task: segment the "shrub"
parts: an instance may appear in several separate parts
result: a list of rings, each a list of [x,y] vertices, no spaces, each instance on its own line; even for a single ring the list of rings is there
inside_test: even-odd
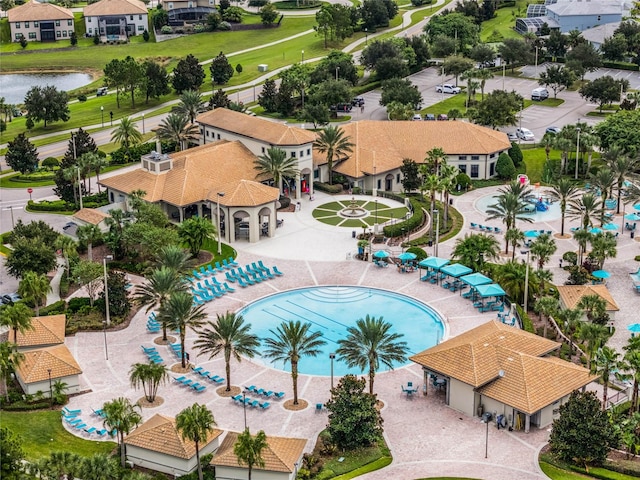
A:
[[[148,42],[150,38],[150,36],[149,32],[145,29],[143,33],[143,40],[146,42]]]
[[[505,153],[501,153],[496,163],[495,170],[499,177],[503,179],[513,179],[516,173],[516,169],[514,163],[510,157],[510,156]]]
[[[74,314],[84,307],[90,306],[90,299],[87,297],[77,297],[70,299],[68,303],[67,310],[70,314]]]
[[[218,30],[223,31],[230,31],[231,29],[231,24],[227,21],[222,21],[218,26]]]
[[[206,27],[202,24],[196,24],[194,27],[194,32],[197,33],[201,33],[205,31],[206,29]]]
[[[575,266],[577,263],[578,257],[576,253],[571,251],[568,251],[564,253],[562,257],[563,261],[567,262],[570,264]]]
[[[314,189],[325,192],[335,194],[342,192],[342,185],[337,184],[331,185],[321,182],[314,182]]]
[[[464,173],[460,173],[456,176],[455,180],[457,185],[460,185],[461,190],[467,190],[468,188],[471,184],[471,180],[469,176]]]
[[[60,163],[58,159],[54,157],[48,157],[43,160],[41,164],[42,168],[44,168],[48,170],[52,170],[56,167],[60,167]]]
[[[168,25],[164,25],[161,29],[161,33],[164,34],[169,34],[173,33],[173,31],[172,27]]]
[[[522,152],[518,143],[513,142],[511,148],[508,150],[508,154],[511,159],[512,160],[515,167],[519,167],[522,164],[523,160],[523,156]]]
[[[516,306],[516,310],[523,324],[523,329],[528,332],[533,333],[535,334],[536,332],[532,322],[527,313],[524,312],[523,308],[519,305],[514,305]]]
[[[279,200],[281,206],[280,209],[285,209],[289,207],[291,203],[291,201],[289,197],[281,196],[280,195]]]
[[[252,7],[262,7],[270,2],[268,1],[270,0],[249,0],[249,6]]]
[[[56,315],[57,314],[65,313],[66,307],[66,303],[63,299],[52,304],[42,308],[40,308],[40,316]]]
[[[110,163],[117,165],[140,161],[141,156],[148,154],[155,148],[155,143],[153,142],[131,146],[127,155],[126,149],[122,148],[122,147],[111,153],[111,158]]]
[[[415,247],[410,247],[406,250],[408,253],[412,253],[416,255],[416,261],[420,261],[428,257],[428,255],[422,248],[413,246]]]
[[[98,45],[100,43],[100,39],[98,35],[97,34],[93,37],[93,41],[94,45]]]
[[[79,94],[77,98],[79,102],[83,102],[87,101],[87,96],[83,94]]]
[[[424,213],[422,209],[422,203],[415,198],[411,197],[409,200],[413,210],[412,215],[407,220],[391,225],[386,226],[383,228],[383,232],[386,237],[398,237],[403,235],[403,233],[408,233],[421,226],[424,222]]]
[[[61,212],[73,210],[73,206],[62,200],[49,201],[45,200],[36,203],[32,200],[28,200],[28,211],[53,212]]]

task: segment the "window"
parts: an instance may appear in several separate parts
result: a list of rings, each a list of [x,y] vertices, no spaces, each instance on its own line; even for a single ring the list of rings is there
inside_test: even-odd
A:
[[[140,31],[144,31],[144,25],[138,25],[137,30]]]
[[[210,136],[210,132],[207,130],[204,132],[206,133],[206,137],[209,137]]]
[[[293,151],[291,153],[291,158],[296,158],[296,153],[297,152]]]
[[[139,19],[141,22],[142,18],[142,15],[139,15]]]
[[[73,30],[69,30],[69,37],[73,37],[72,36],[74,32]]]
[[[214,0],[209,0],[209,5],[213,6],[214,4],[215,6]]]
[[[311,150],[309,147],[307,150],[307,156],[310,156],[311,154]]]
[[[60,26],[60,20],[56,20],[55,22],[55,26],[58,27]]]
[[[21,28],[20,23],[21,22],[16,22],[15,27],[16,29],[20,29]]]
[[[460,173],[462,173],[466,174],[467,168],[467,166],[465,165],[459,165],[459,169]]]
[[[261,147],[261,152],[264,154],[266,150],[265,151],[265,147]]]
[[[59,38],[61,37],[61,33],[60,31],[56,31],[56,37]]]
[[[465,155],[460,155],[462,156],[458,156],[458,160],[461,161],[465,161],[467,160],[467,156]]]
[[[67,31],[65,30],[62,31],[62,36],[65,37],[67,37]]]
[[[495,171],[495,164],[493,161],[489,166],[489,175],[492,176],[494,175]]]
[[[303,157],[304,155],[304,150],[301,150],[299,153],[299,157]]]
[[[396,176],[396,183],[399,184],[401,183],[401,175],[398,173]]]
[[[314,172],[314,179],[318,179],[319,177],[319,169],[315,169]]]
[[[217,137],[217,139],[220,140],[221,138],[220,134],[218,132]]]
[[[381,184],[382,180],[381,179],[377,179],[377,184],[376,188],[379,189],[381,189]]]
[[[495,158],[496,154],[495,153],[491,153],[493,154],[490,154],[489,158]]]
[[[29,39],[34,40],[36,40],[36,33],[34,32],[29,32]]]
[[[39,22],[35,21],[34,22],[34,27],[37,28],[39,27]]]
[[[68,21],[67,19],[67,26],[73,26],[73,20],[69,19]]]
[[[29,22],[25,22],[24,27],[26,28],[30,28],[29,25],[30,25]]]
[[[472,161],[478,161],[480,159],[478,155],[472,155],[471,158]]]
[[[174,8],[173,3],[174,2],[169,2],[168,5],[168,9],[171,10]]]
[[[88,23],[91,23],[92,21],[92,17],[87,17],[88,19]]]
[[[88,30],[88,34],[91,35],[92,35],[92,28],[89,28]]]
[[[474,164],[472,165],[471,166],[471,172],[470,177],[473,178],[478,178],[479,172],[479,166],[480,165]]]
[[[20,33],[16,33],[16,40],[18,40],[18,41],[22,38],[22,34]]]
[[[130,21],[133,21],[133,15],[130,15]]]

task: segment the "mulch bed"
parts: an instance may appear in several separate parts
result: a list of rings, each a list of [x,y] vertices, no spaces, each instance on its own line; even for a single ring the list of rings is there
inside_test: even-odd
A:
[[[172,336],[167,336],[167,340],[163,340],[162,336],[161,336],[154,339],[154,343],[158,345],[167,345],[170,343],[174,343],[176,342],[176,338]]]
[[[284,402],[284,408],[287,410],[294,411],[298,411],[306,409],[308,406],[308,402],[302,399],[298,399],[298,405],[294,405],[293,400],[294,399],[291,399]]]
[[[181,365],[181,363],[176,363],[170,367],[170,371],[176,373],[184,374],[186,373],[190,373],[192,369],[192,365],[188,364],[184,369]]]
[[[240,387],[236,386],[231,386],[231,387],[230,391],[226,391],[226,386],[222,386],[224,387],[219,387],[216,391],[217,394],[221,397],[228,398],[236,395],[241,394],[242,391]]]
[[[146,398],[147,397],[143,397],[139,399],[138,399],[136,403],[142,408],[154,408],[160,406],[164,403],[164,399],[158,396],[156,396],[154,400],[154,402],[148,402]]]

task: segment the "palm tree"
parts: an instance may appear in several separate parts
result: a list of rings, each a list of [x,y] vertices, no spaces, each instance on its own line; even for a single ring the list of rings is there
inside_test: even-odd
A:
[[[546,263],[548,263],[552,255],[556,252],[557,248],[555,241],[550,234],[545,233],[538,236],[532,243],[530,249],[532,257],[537,261],[537,265],[539,270],[543,269]]]
[[[15,372],[15,370],[24,359],[24,355],[20,352],[19,352],[14,344],[7,341],[0,343],[0,377],[2,380],[3,389],[6,395],[7,402],[9,399],[9,394],[7,386],[7,380],[11,378],[11,374]]]
[[[82,458],[80,467],[79,478],[95,480],[114,480],[119,479],[117,463],[112,457],[105,453],[96,453],[91,456]]]
[[[332,185],[332,176],[334,159],[339,160],[347,157],[347,154],[351,153],[354,146],[349,137],[345,136],[344,132],[340,127],[328,126],[323,129],[318,135],[313,146],[320,153],[326,153],[327,166],[329,179],[328,183]]]
[[[151,363],[147,364],[139,363],[132,364],[129,374],[129,378],[131,386],[137,389],[142,385],[146,399],[149,403],[153,403],[155,400],[159,386],[164,383],[169,379],[169,373],[164,365]]]
[[[100,240],[103,236],[101,231],[97,225],[87,224],[77,228],[77,237],[81,243],[86,243],[87,245],[88,253],[87,251],[89,261],[93,261],[92,252],[92,248],[93,244]]]
[[[486,69],[482,68],[475,71],[474,77],[480,81],[481,97],[484,101],[484,91],[487,80],[493,78],[494,74],[490,69]]]
[[[468,234],[463,238],[457,238],[452,255],[458,262],[476,271],[481,271],[485,261],[498,259],[499,245],[497,240],[493,235],[477,234]]]
[[[195,331],[201,325],[202,321],[207,315],[204,311],[204,305],[194,306],[192,294],[184,291],[174,291],[160,307],[158,316],[160,320],[179,332],[181,348],[181,365],[183,369],[186,368],[185,342],[187,326]]]
[[[120,445],[121,467],[125,469],[126,449],[123,438],[142,422],[142,417],[136,408],[141,408],[137,405],[132,405],[128,399],[123,397],[120,397],[104,404],[102,408],[104,418],[103,423],[110,431],[116,430],[118,444]]]
[[[586,127],[589,128],[586,132],[585,130],[585,126],[586,125],[582,124],[582,132],[580,136],[580,148],[581,158],[584,159],[584,153],[587,153],[588,158],[586,167],[583,166],[587,175],[590,170],[591,165],[594,149],[599,145],[600,141],[599,136],[595,134],[592,128]]]
[[[505,240],[507,243],[511,243],[512,247],[512,256],[511,261],[515,260],[515,255],[517,247],[521,246],[523,244],[525,237],[523,231],[517,228],[511,228],[505,232]]]
[[[561,177],[557,182],[551,185],[552,189],[550,196],[554,199],[560,202],[561,218],[561,236],[564,236],[565,216],[567,209],[567,204],[573,200],[574,200],[578,192],[578,189],[570,178]]]
[[[587,230],[592,223],[592,218],[599,218],[604,210],[600,199],[592,193],[588,192],[577,198],[575,198],[568,201],[569,207],[567,212],[569,219],[575,219],[579,221],[582,229]]]
[[[180,96],[180,103],[171,110],[178,114],[187,117],[192,124],[193,124],[197,115],[203,112],[207,109],[199,92],[192,90],[185,90]]]
[[[623,359],[624,359],[623,371],[629,372],[628,375],[633,381],[630,415],[638,411],[639,406],[638,402],[639,394],[638,396],[640,381],[640,337],[629,337],[627,344],[623,348],[625,351]]]
[[[70,182],[72,186],[74,197],[74,204],[79,206],[78,191],[78,185],[79,183],[77,166],[73,165],[65,168],[61,168],[64,180]]]
[[[69,274],[70,266],[70,262],[71,258],[77,258],[78,256],[77,249],[78,245],[70,236],[64,235],[59,235],[56,239],[54,245],[55,248],[62,251],[62,254],[65,259],[66,266],[67,272],[67,277]]]
[[[442,148],[438,147],[435,147],[426,152],[426,156],[424,162],[421,166],[420,172],[423,178],[430,174],[440,175],[441,165],[446,163],[448,156]]]
[[[596,294],[590,295],[584,295],[580,300],[576,306],[584,311],[589,321],[593,321],[606,311],[606,307],[607,303],[603,298]]]
[[[192,123],[189,123],[189,119],[187,116],[174,113],[169,113],[167,117],[160,124],[156,131],[157,134],[160,139],[170,141],[176,143],[176,151],[184,150],[188,143],[197,140],[199,136],[199,130],[198,126]]]
[[[140,305],[147,307],[146,311],[147,313],[156,307],[162,308],[172,294],[178,291],[186,291],[187,287],[180,273],[170,268],[164,267],[155,269],[148,278],[145,284],[136,286],[135,293],[135,300]],[[167,322],[163,322],[163,340],[167,339]]]
[[[577,243],[579,247],[578,254],[578,265],[582,266],[583,262],[583,256],[586,251],[588,243],[590,242],[593,236],[589,230],[580,229],[580,230],[574,232],[574,238]]]
[[[142,139],[142,135],[136,126],[136,123],[128,117],[123,117],[118,127],[112,131],[111,140],[113,142],[118,143],[124,148],[127,153],[129,153],[130,147],[141,142]]]
[[[191,217],[181,223],[178,227],[178,235],[181,240],[189,246],[192,257],[197,258],[204,243],[208,239],[212,240],[216,238],[216,228],[210,221],[203,217]]]
[[[560,307],[558,299],[554,297],[546,296],[539,299],[535,302],[534,309],[540,316],[543,321],[544,325],[543,337],[547,339],[547,333],[548,319],[552,316],[558,311]]]
[[[287,153],[282,149],[276,147],[272,147],[267,150],[266,154],[258,157],[254,162],[254,169],[258,171],[257,176],[261,176],[265,178],[272,178],[274,185],[282,193],[282,182],[285,177],[296,177],[299,173],[297,166],[297,159],[294,157],[287,157]]]
[[[274,337],[264,339],[266,347],[263,354],[266,358],[270,358],[274,361],[290,362],[294,397],[293,404],[298,406],[298,391],[297,386],[299,361],[304,356],[315,357],[321,352],[320,347],[327,342],[323,340],[321,331],[310,332],[311,323],[307,323],[303,324],[299,321],[289,321],[281,323],[276,330],[271,329],[270,332]]]
[[[107,164],[106,160],[98,154],[91,152],[84,153],[81,158],[84,158],[84,162],[90,172],[96,173],[96,181],[98,188],[98,193],[100,193],[100,180],[99,176],[101,171]]]
[[[603,346],[597,350],[594,360],[595,360],[595,373],[601,377],[603,382],[603,395],[602,406],[603,410],[606,410],[609,378],[612,371],[617,370],[620,365],[619,353],[607,346]]]
[[[622,199],[622,192],[624,188],[624,183],[627,177],[635,172],[640,165],[640,157],[630,157],[626,155],[622,155],[618,153],[618,147],[614,146],[603,154],[603,158],[614,173],[615,177],[615,184],[617,191],[617,214],[620,214],[620,206]],[[617,154],[612,158],[607,159],[607,155],[611,155],[614,151],[615,148]]]
[[[563,173],[566,173],[567,167],[567,161],[569,152],[574,148],[575,142],[565,136],[564,131],[565,130],[563,127],[563,132],[560,134],[555,136],[554,141],[554,149],[561,151],[562,164],[561,168]]]
[[[505,225],[507,231],[514,227],[518,219],[526,222],[531,223],[532,219],[526,216],[525,203],[521,196],[510,192],[502,192],[497,198],[496,203],[489,205],[486,211],[488,215],[487,220],[500,219]],[[505,239],[505,253],[508,254],[509,243]]]
[[[159,250],[155,257],[155,267],[158,268],[165,267],[173,270],[179,274],[185,274],[193,268],[193,262],[189,254],[179,245],[166,245]]]
[[[596,173],[591,175],[590,179],[594,186],[600,189],[601,195],[601,205],[606,205],[606,202],[616,181],[616,175],[609,167],[601,167]],[[599,215],[601,226],[604,222],[604,217],[605,211],[604,208],[600,210]]]
[[[615,236],[609,232],[599,232],[601,233],[594,234],[591,239],[591,245],[592,249],[589,256],[596,259],[598,263],[598,268],[601,269],[604,267],[604,263],[607,258],[615,258],[617,255],[617,244]]]
[[[357,367],[364,371],[368,367],[369,385],[369,393],[373,395],[373,390],[375,374],[381,363],[390,369],[394,369],[392,364],[405,362],[408,351],[407,343],[400,340],[403,335],[391,332],[392,324],[383,321],[383,317],[376,318],[367,316],[356,321],[356,326],[347,327],[348,337],[338,341],[339,347],[336,351],[340,359],[344,361],[350,368]]]
[[[447,225],[449,216],[449,202],[450,194],[456,183],[456,177],[459,172],[458,168],[452,165],[448,165],[445,161],[440,168],[441,187],[444,194],[444,224]]]
[[[510,261],[504,264],[496,266],[494,273],[494,280],[499,283],[514,301],[518,303],[523,303],[524,299],[524,289],[526,274],[526,265],[516,261]],[[537,276],[530,273],[528,289],[529,295],[535,295],[538,289]]]
[[[206,406],[196,403],[184,409],[176,415],[176,427],[181,433],[183,439],[193,441],[195,446],[199,480],[203,480],[203,476],[199,448],[202,441],[206,442],[209,436],[214,430],[216,423],[213,414]]]
[[[257,433],[255,437],[252,437],[248,428],[246,428],[243,432],[239,434],[233,448],[236,456],[240,464],[246,464],[248,469],[248,480],[251,480],[252,476],[252,470],[255,465],[263,469],[265,465],[264,459],[262,456],[262,452],[268,445],[267,438],[265,433],[262,429]]]
[[[32,271],[26,271],[19,283],[18,291],[19,295],[25,300],[35,305],[36,316],[39,316],[39,312],[40,306],[46,303],[47,294],[52,291],[49,280],[45,274],[38,274]]]
[[[77,454],[65,451],[54,451],[47,457],[42,458],[35,464],[35,468],[41,478],[57,479],[61,479],[65,476],[70,479],[79,478],[81,471],[83,461],[83,457]],[[90,478],[88,477],[80,477],[83,478]]]
[[[569,336],[570,346],[570,359],[571,361],[571,356],[574,350],[574,337],[581,322],[581,318],[583,317],[583,313],[581,309],[577,308],[573,309],[564,309],[559,313],[564,321],[565,333]]]
[[[585,352],[588,358],[587,365],[588,370],[591,372],[591,363],[594,355],[598,348],[600,348],[607,337],[607,330],[605,326],[600,325],[588,322],[585,322],[580,325],[578,332],[578,336],[580,340],[586,343],[586,347]]]
[[[548,162],[550,159],[550,153],[552,148],[554,148],[555,144],[555,138],[554,134],[546,133],[542,138],[539,145],[545,149],[546,161]]]
[[[23,303],[19,302],[12,305],[4,305],[1,310],[2,315],[0,315],[0,325],[9,327],[13,332],[13,343],[17,345],[17,335],[18,331],[23,334],[28,330],[33,329],[31,319],[33,315],[33,311]]]
[[[223,351],[225,362],[227,383],[226,391],[231,391],[231,368],[230,363],[232,355],[237,362],[241,362],[243,356],[254,358],[258,352],[257,348],[260,344],[260,340],[256,335],[250,334],[251,324],[245,324],[243,316],[230,312],[223,315],[217,314],[217,322],[208,321],[205,326],[197,331],[198,337],[193,346],[202,353],[209,354],[210,360]]]

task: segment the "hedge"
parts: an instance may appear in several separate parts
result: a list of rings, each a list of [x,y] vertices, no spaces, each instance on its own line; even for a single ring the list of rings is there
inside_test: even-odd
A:
[[[45,307],[40,308],[39,313],[40,316],[46,316],[65,313],[66,307],[66,303],[63,299]]]
[[[329,185],[329,184],[321,182],[314,182],[313,185],[315,190],[317,190],[333,194],[341,193],[342,191],[342,185],[338,184]]]
[[[63,200],[59,200],[51,201],[44,200],[36,203],[32,200],[28,200],[27,211],[54,212],[62,212],[67,211],[74,210],[73,204],[70,204]]]
[[[526,314],[521,306],[516,304],[516,310],[522,321],[524,330],[528,332],[536,334],[536,332],[532,322],[528,315],[529,314]]]
[[[633,71],[640,71],[640,66],[633,63],[624,62],[608,61],[603,61],[602,66],[606,68],[610,68],[617,69]]]
[[[48,399],[47,401],[30,404],[23,402],[18,402],[11,404],[2,404],[2,410],[9,411],[30,411],[46,409],[50,408],[50,402]]]
[[[386,226],[383,228],[383,232],[386,237],[398,237],[410,232],[422,226],[424,219],[424,213],[422,209],[422,203],[414,198],[409,198],[412,211],[412,215],[407,220],[391,225]]]
[[[83,307],[90,306],[91,303],[89,297],[76,297],[69,300],[67,309],[70,314],[76,313],[78,311]]]

